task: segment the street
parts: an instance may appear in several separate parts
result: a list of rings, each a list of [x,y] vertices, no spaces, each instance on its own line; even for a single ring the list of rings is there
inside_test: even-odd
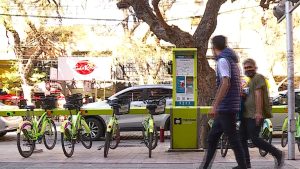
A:
[[[104,141],[94,141],[91,149],[87,150],[80,144],[76,144],[74,155],[70,158],[65,157],[62,151],[60,140],[60,134],[58,134],[58,140],[54,150],[47,150],[43,144],[38,144],[36,149],[42,149],[44,152],[35,153],[30,157],[25,159],[19,155],[16,144],[16,133],[9,133],[5,136],[0,138],[0,169],[36,169],[43,168],[78,169],[87,168],[92,169],[96,168],[111,169],[149,169],[153,168],[166,169],[172,169],[176,168],[181,169],[196,169],[200,164],[205,152],[167,152],[170,145],[169,138],[163,143],[159,143],[158,147],[153,151],[151,160],[148,157],[148,149],[141,142],[141,140],[122,140],[117,149],[109,151],[108,158],[103,158],[103,149],[98,150],[98,147],[103,145]],[[261,157],[255,147],[250,149],[252,160],[252,168],[265,169],[270,169],[274,168],[274,160],[272,156]],[[212,168],[217,169],[221,168],[228,169],[236,165],[233,153],[230,149],[227,155],[225,158],[221,157],[220,152],[217,152]],[[293,169],[300,168],[300,154],[296,148],[296,156],[297,160],[287,160],[283,169]],[[274,137],[273,142],[276,147],[280,147],[280,139]],[[287,155],[287,147],[283,149]],[[131,132],[126,132],[127,134]]]

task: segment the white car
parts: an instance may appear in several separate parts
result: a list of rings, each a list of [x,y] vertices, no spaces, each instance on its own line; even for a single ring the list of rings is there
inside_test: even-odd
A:
[[[20,116],[4,117],[0,116],[0,137],[4,136],[7,132],[9,132],[16,131],[17,127],[18,127],[19,123],[23,121],[22,117]],[[6,105],[0,102],[0,109],[6,109],[8,110],[19,109],[18,106]]]
[[[284,121],[284,120],[288,115],[289,114],[285,114],[281,113],[279,114],[275,112],[271,112],[273,113],[273,118],[271,118],[272,123],[275,131],[281,131],[282,125]],[[287,95],[288,95],[287,90],[285,90],[278,93],[280,94],[274,97],[273,96],[272,103],[274,105],[286,105],[288,104],[288,100]],[[294,90],[295,94],[295,105],[296,111],[299,111],[300,107],[300,89],[296,89]],[[300,112],[296,112],[299,113],[300,113]]]
[[[125,98],[130,99],[131,103],[130,107],[144,107],[146,106],[143,101],[143,97],[150,95],[150,94],[156,98],[165,97],[166,99],[166,106],[172,106],[172,85],[142,85],[140,86],[136,86],[127,88],[118,92],[107,99],[107,100],[99,102],[90,103],[82,106],[83,109],[92,109],[111,108],[108,103],[111,100],[115,98]],[[92,139],[96,140],[104,136],[106,127],[106,123],[110,117],[109,115],[101,115],[99,116],[86,116],[86,120],[92,131]],[[142,122],[146,115],[133,115],[128,114],[119,116],[118,121],[119,121],[120,129],[124,131],[134,131],[142,129]],[[154,118],[157,127],[163,126],[165,130],[169,130],[170,122],[170,114],[161,114],[159,115],[155,115]],[[142,111],[147,112],[146,108],[141,110]]]

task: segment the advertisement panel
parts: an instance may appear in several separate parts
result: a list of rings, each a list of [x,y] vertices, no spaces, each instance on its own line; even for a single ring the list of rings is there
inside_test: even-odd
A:
[[[175,97],[175,98],[172,99],[174,100],[173,105],[178,106],[195,106],[197,103],[197,85],[196,74],[197,74],[196,70],[197,60],[196,49],[190,48],[178,48],[173,50],[173,61],[174,59],[173,66],[175,71],[174,72],[174,89],[173,93]]]
[[[197,49],[193,48],[174,48],[173,51],[173,95],[173,106],[170,112],[171,120],[171,145],[169,151],[199,151],[199,135],[200,109],[196,108],[197,102]]]
[[[111,74],[112,58],[110,57],[59,57],[58,60],[58,80],[90,80],[95,79],[93,80],[107,81],[111,80]]]

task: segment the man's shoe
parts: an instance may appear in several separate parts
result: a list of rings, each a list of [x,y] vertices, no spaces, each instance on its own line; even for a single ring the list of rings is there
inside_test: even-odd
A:
[[[285,153],[282,151],[280,151],[279,155],[275,156],[275,160],[276,158],[275,163],[275,168],[279,168],[278,169],[282,167],[284,163],[285,157]]]
[[[247,169],[248,168],[251,168],[251,164],[246,164]],[[234,167],[231,169],[240,169],[240,167],[238,166]]]

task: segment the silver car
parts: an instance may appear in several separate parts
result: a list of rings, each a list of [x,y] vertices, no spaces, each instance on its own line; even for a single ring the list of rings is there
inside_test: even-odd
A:
[[[86,109],[93,109],[110,108],[108,102],[116,98],[128,98],[131,102],[131,107],[147,107],[143,101],[144,97],[150,95],[156,98],[163,97],[163,95],[166,99],[166,106],[172,106],[172,85],[141,85],[127,88],[118,92],[110,97],[104,101],[86,104],[81,108]],[[108,115],[102,115],[98,116],[87,116],[86,119],[92,131],[92,136],[94,140],[96,140],[104,136],[106,127],[106,123],[110,116]],[[127,114],[129,115],[122,115],[118,118],[121,131],[136,131],[142,129],[142,122],[146,115],[133,115]],[[170,122],[170,114],[162,114],[154,116],[154,119],[157,127],[163,126],[165,130],[169,130]],[[147,111],[146,108],[140,110],[144,112]]]
[[[16,131],[16,130],[18,126],[23,120],[21,116],[5,117],[0,116],[0,137],[4,136],[8,132]],[[18,106],[6,105],[0,102],[0,109],[5,109],[9,110],[18,109]]]

